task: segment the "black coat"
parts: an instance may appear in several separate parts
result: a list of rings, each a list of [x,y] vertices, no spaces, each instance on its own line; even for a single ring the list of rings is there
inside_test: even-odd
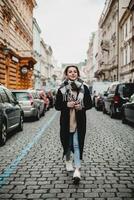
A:
[[[71,133],[69,133],[69,126],[70,128],[69,121],[70,121],[69,118],[70,111],[68,107],[67,106],[67,101],[63,101],[63,96],[59,87],[59,89],[56,95],[55,108],[56,110],[61,111],[60,122],[60,137],[64,152],[63,151],[63,156],[66,154],[69,146],[69,134],[73,134]],[[83,100],[84,104],[84,108],[81,110],[76,111],[76,118],[77,124],[78,138],[80,150],[80,159],[82,159],[83,152],[84,142],[86,131],[86,110],[91,109],[92,107],[92,102],[89,90],[87,86],[85,84],[84,87],[84,98]]]

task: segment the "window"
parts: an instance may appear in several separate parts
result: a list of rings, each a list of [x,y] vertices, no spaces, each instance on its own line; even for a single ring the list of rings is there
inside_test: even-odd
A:
[[[130,34],[132,31],[132,25],[133,27],[132,23],[133,25],[132,19],[132,15],[130,18]]]
[[[130,63],[130,43],[127,47],[127,64]]]
[[[123,38],[124,34],[124,29],[122,27],[121,32],[121,41],[123,41],[124,37]]]
[[[0,103],[3,103],[2,98],[0,93]]]
[[[130,102],[134,102],[134,93],[130,98]]]
[[[127,46],[124,50],[124,64],[125,66],[128,62],[128,58],[126,57],[128,56],[127,53],[128,55]]]
[[[125,88],[126,92],[125,90],[126,93],[125,93],[127,97],[130,97],[133,93],[134,95],[134,84],[127,84],[126,83]]]
[[[126,86],[122,84],[123,85],[119,85],[118,92],[120,96],[123,96],[123,88]]]
[[[125,29],[125,37],[129,36],[128,35],[128,26],[126,22]]]
[[[16,100],[12,93],[8,90],[5,91],[11,103],[15,102]]]
[[[116,85],[112,85],[110,89],[109,87],[109,93],[115,94],[114,93],[116,89]]]
[[[0,88],[0,92],[2,99],[3,102],[8,102],[9,104],[9,100],[8,97],[3,88]]]
[[[130,63],[132,61],[133,53],[132,46],[132,42],[130,45]]]
[[[128,62],[128,56],[127,58],[128,53],[128,49],[126,47],[125,54],[125,64],[129,63]]]
[[[35,92],[34,93],[32,90],[31,95],[34,99],[36,99],[36,95]]]
[[[29,94],[24,92],[13,92],[14,95],[18,101],[28,101],[30,98]]]

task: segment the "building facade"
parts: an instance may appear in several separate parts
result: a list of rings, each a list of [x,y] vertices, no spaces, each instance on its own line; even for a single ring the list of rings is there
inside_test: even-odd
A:
[[[134,82],[134,1],[132,0],[106,0],[104,9],[100,18],[99,23],[99,28],[100,32],[99,37],[99,41],[101,41],[99,45],[98,58],[98,71],[96,72],[96,76],[100,78],[99,79],[103,80],[116,81]]]
[[[34,0],[1,0],[0,3],[0,82],[9,88],[16,89],[29,88],[33,86],[32,78],[34,65],[36,61],[33,54],[33,34],[32,30],[33,24],[33,10],[36,5],[36,1]]]
[[[41,50],[41,82],[42,86],[40,87],[45,87],[46,85],[47,79],[48,81],[49,69],[47,63],[47,52],[46,54],[47,49],[45,48],[47,48],[45,43],[43,39],[41,38],[40,44]]]
[[[121,81],[130,82],[134,82],[134,1],[128,1],[120,0],[119,3],[120,3],[119,8],[119,48],[119,69],[120,79]],[[125,8],[127,9],[122,9]]]
[[[87,53],[87,72],[89,76],[88,75],[88,80],[89,84],[99,79],[98,72],[98,65],[99,61],[98,63],[99,55],[99,30],[95,31],[97,32],[92,33],[92,35],[89,43],[89,47]]]
[[[118,39],[118,21],[119,13],[118,15],[119,5],[119,1],[117,0],[108,0],[110,1],[106,1],[105,7],[103,12],[100,18],[99,23],[99,28],[101,31],[101,42],[100,47],[101,45],[101,51],[102,57],[100,61],[99,68],[99,74],[101,79],[109,80],[114,81],[118,80],[119,73],[118,70],[118,53],[119,55],[118,48],[118,44],[119,40]]]
[[[33,85],[34,89],[40,89],[41,87],[41,30],[35,18],[33,18],[33,50],[36,61],[36,64],[34,65],[33,80]]]
[[[94,34],[93,34],[90,39],[87,52],[87,62],[86,67],[87,65],[86,69],[87,67],[87,76],[89,77],[87,77],[89,84],[91,83],[94,76],[93,73],[93,46]]]
[[[55,65],[53,57],[53,52],[50,46],[49,46],[45,43],[43,39],[42,38],[40,43],[41,49],[41,82],[42,88],[43,86],[45,90],[46,86],[48,87],[48,85],[50,85],[51,80],[54,73],[54,69]]]

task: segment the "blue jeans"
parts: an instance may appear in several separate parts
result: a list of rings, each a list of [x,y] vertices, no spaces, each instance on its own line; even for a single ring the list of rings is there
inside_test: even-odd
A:
[[[69,142],[69,147],[68,151],[66,155],[66,160],[69,161],[70,160],[71,152],[72,147],[74,151],[74,167],[76,168],[80,168],[81,166],[80,156],[80,152],[78,140],[78,135],[77,130],[74,134],[70,133]]]

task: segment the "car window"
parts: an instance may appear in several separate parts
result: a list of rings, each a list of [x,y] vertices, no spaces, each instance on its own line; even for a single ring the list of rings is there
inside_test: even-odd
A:
[[[134,103],[134,93],[130,98],[130,102]]]
[[[134,84],[125,84],[123,87],[123,96],[126,97],[130,97],[134,92]]]
[[[38,98],[39,100],[40,96],[38,92],[37,91],[36,94],[36,98]]]
[[[121,84],[120,86],[119,84],[118,90],[118,94],[121,96],[123,96],[123,92],[124,90],[125,84]]]
[[[30,97],[28,93],[24,92],[13,92],[13,93],[19,102],[20,101],[26,101],[30,99]]]
[[[38,92],[32,92],[33,97],[34,99],[38,99],[39,97],[37,93]]]
[[[10,102],[15,102],[16,100],[12,93],[11,91],[10,93],[10,91],[6,89],[5,91],[8,97]]]
[[[3,103],[2,98],[0,93],[0,103]]]
[[[2,99],[3,102],[8,102],[9,103],[10,102],[8,97],[3,88],[0,88],[0,92]]]
[[[31,94],[34,99],[36,98],[35,92],[32,91]]]
[[[110,93],[114,94],[116,89],[117,85],[111,85],[113,86],[109,87],[109,93]]]
[[[33,95],[34,99],[37,99],[37,96],[35,92],[33,92]]]

